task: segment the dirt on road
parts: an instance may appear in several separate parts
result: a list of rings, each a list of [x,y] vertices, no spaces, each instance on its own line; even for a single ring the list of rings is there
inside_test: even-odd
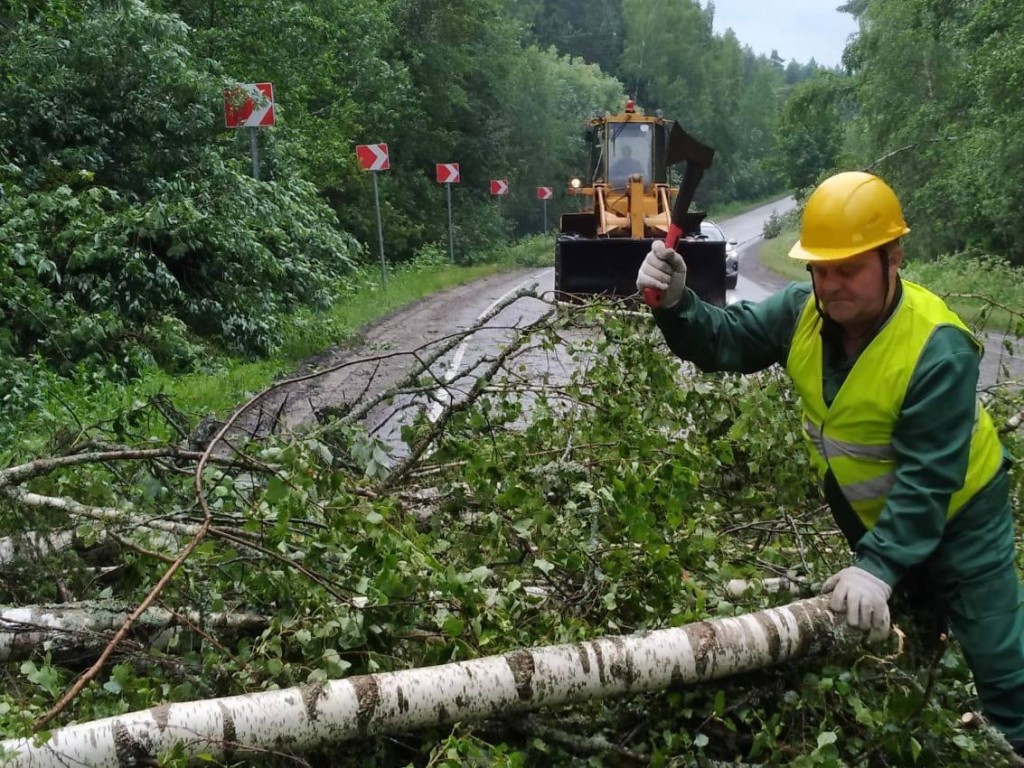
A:
[[[505,272],[446,289],[415,302],[362,328],[355,337],[306,361],[290,376],[279,381],[236,421],[237,430],[249,436],[278,432],[293,432],[315,423],[322,409],[339,409],[391,389],[414,367],[421,368],[418,357],[425,349],[468,324],[462,308],[479,306],[484,298],[502,295],[538,271],[534,268]]]

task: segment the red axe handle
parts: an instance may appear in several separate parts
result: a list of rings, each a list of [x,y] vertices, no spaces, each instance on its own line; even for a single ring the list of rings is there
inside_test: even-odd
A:
[[[674,249],[677,242],[684,234],[681,226],[676,224],[675,210],[673,213],[673,220],[664,241],[666,248],[670,249]],[[644,301],[649,307],[659,307],[662,300],[662,291],[649,287],[644,289],[643,295]],[[681,196],[677,196],[675,208],[677,208]]]

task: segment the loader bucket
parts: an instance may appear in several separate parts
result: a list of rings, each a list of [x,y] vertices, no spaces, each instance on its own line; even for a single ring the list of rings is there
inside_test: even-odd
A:
[[[601,295],[617,298],[637,297],[636,278],[640,266],[655,239],[626,239],[620,238],[590,239],[573,235],[561,235],[556,243],[555,264],[555,291],[557,300],[579,302]],[[687,267],[687,284],[703,301],[723,307],[726,301],[725,268],[725,242],[683,239],[677,245],[677,251],[682,255]]]

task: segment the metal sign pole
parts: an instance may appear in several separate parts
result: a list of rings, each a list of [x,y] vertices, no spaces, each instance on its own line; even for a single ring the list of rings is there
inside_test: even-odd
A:
[[[548,231],[547,208],[547,199],[544,199],[543,202],[544,230],[545,235]]]
[[[501,201],[502,197],[499,193],[499,195],[497,195],[497,210],[498,216],[500,219],[501,213]]]
[[[387,288],[387,280],[385,255],[383,242],[381,213],[379,199],[377,177],[377,172],[372,170],[373,190],[375,202],[377,230],[380,254],[382,286],[386,291]]]
[[[247,128],[249,134],[251,157],[252,155],[252,174],[253,178],[258,180],[260,175],[258,148],[258,128],[254,127]]]
[[[450,260],[454,262],[453,236],[452,221],[451,182],[445,184],[446,188],[447,198],[448,218],[449,240],[449,250]]]

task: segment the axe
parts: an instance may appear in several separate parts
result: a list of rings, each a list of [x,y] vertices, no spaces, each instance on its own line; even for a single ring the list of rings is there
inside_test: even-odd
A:
[[[684,229],[687,211],[704,172],[711,164],[715,151],[683,131],[676,125],[669,140],[673,150],[677,151],[686,162],[684,175],[671,211],[670,225],[664,241],[666,248],[673,249],[680,238],[684,236]],[[643,294],[644,302],[651,307],[659,307],[662,299],[662,291],[652,288],[645,288]]]

